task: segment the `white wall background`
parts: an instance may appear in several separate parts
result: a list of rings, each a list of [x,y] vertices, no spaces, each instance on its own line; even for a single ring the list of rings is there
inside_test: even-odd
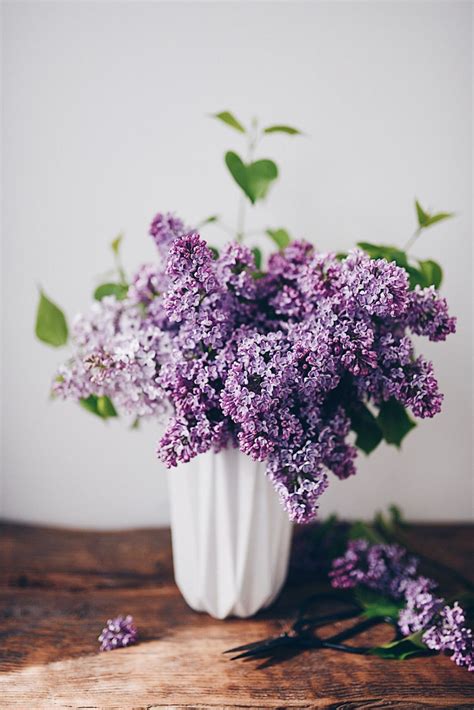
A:
[[[155,460],[156,424],[131,433],[117,422],[104,425],[73,404],[48,401],[49,378],[64,354],[35,342],[33,331],[38,282],[72,315],[87,306],[95,277],[110,267],[109,241],[121,230],[126,231],[125,258],[131,268],[154,257],[153,245],[146,235],[148,221],[159,208],[175,210],[192,221],[217,211],[234,221],[237,191],[225,173],[222,158],[225,149],[240,149],[239,135],[207,118],[207,113],[230,108],[246,121],[255,113],[265,122],[286,121],[305,129],[309,138],[271,137],[263,151],[280,162],[282,177],[265,206],[255,210],[252,224],[287,225],[294,234],[314,240],[320,248],[346,249],[360,238],[402,245],[414,229],[413,197],[434,208],[455,210],[459,217],[427,232],[413,251],[417,256],[439,260],[445,267],[445,292],[459,321],[458,334],[444,344],[423,344],[424,352],[434,358],[441,387],[446,396],[443,413],[433,421],[422,422],[399,451],[383,446],[369,459],[361,456],[358,476],[347,482],[334,481],[322,504],[322,514],[335,510],[346,516],[367,515],[392,501],[400,504],[410,519],[466,520],[472,517],[471,176],[471,4],[466,2],[276,3],[7,2],[3,4],[3,404],[2,513],[6,519],[76,526],[109,527],[156,525],[168,521],[164,468]],[[207,234],[217,244],[220,235],[211,228]]]

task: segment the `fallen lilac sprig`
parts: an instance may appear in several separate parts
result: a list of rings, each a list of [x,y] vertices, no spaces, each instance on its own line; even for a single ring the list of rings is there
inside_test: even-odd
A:
[[[412,634],[421,632],[421,641],[430,650],[450,653],[450,657],[457,665],[465,667],[470,671],[474,671],[474,653],[473,632],[466,624],[466,614],[458,602],[448,605],[444,599],[436,594],[437,583],[429,578],[417,575],[418,559],[408,554],[406,549],[396,544],[373,544],[363,539],[349,541],[345,554],[333,560],[329,577],[334,588],[345,589],[361,586],[374,590],[393,599],[402,601],[404,605],[398,616],[398,625],[403,636],[408,637]]]
[[[131,615],[124,616],[120,615],[112,619],[107,620],[106,625],[97,639],[101,643],[99,651],[108,651],[131,645],[137,642],[138,636],[138,631]]]

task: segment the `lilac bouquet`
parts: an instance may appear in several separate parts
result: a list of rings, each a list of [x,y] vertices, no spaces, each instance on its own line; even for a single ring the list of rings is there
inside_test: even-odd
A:
[[[346,255],[318,251],[307,241],[292,241],[286,229],[264,230],[278,247],[264,266],[261,250],[243,245],[245,231],[240,223],[235,237],[220,253],[175,215],[159,213],[149,229],[157,248],[156,263],[142,266],[128,283],[119,261],[117,282],[99,286],[90,312],[77,317],[72,326],[72,356],[57,372],[53,385],[54,395],[75,400],[103,419],[124,413],[135,418],[159,417],[167,422],[156,453],[171,468],[204,452],[234,446],[257,461],[265,461],[267,473],[292,521],[304,523],[314,518],[330,472],[343,480],[354,473],[358,448],[369,454],[382,440],[397,446],[415,424],[411,417],[432,417],[440,411],[442,399],[431,363],[413,350],[412,334],[440,342],[456,329],[445,300],[437,294],[442,272],[434,261],[411,263],[404,250],[363,243]],[[251,161],[259,130],[254,124],[249,139],[249,163],[230,151],[225,158],[230,173],[251,203],[264,198],[278,171],[272,160]],[[63,313],[42,293],[37,317],[37,336],[53,345],[63,345],[69,333]],[[446,213],[430,214],[417,205],[419,227],[415,234],[450,215]],[[216,116],[239,132],[247,131],[228,111]],[[299,132],[289,126],[269,126],[261,134],[281,132],[294,135]],[[119,240],[111,245],[119,260]]]

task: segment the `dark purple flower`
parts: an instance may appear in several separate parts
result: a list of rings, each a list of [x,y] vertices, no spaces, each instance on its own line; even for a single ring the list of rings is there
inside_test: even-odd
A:
[[[334,560],[332,564],[332,569],[329,575],[333,588],[352,588],[358,585],[363,585],[380,592],[396,598],[402,598],[404,591],[404,585],[407,579],[412,579],[416,573],[418,562],[414,557],[408,555],[406,550],[397,544],[372,544],[364,539],[358,539],[349,542],[345,554],[341,557]]]
[[[138,636],[137,628],[134,623],[131,615],[119,616],[108,620],[98,639],[100,643],[100,651],[108,651],[131,645],[137,642]]]
[[[455,332],[456,328],[456,318],[449,316],[446,299],[439,297],[434,287],[422,289],[417,285],[415,290],[410,293],[409,298],[409,307],[407,311],[407,323],[412,332],[418,335],[428,336],[431,341],[444,341],[448,335]]]

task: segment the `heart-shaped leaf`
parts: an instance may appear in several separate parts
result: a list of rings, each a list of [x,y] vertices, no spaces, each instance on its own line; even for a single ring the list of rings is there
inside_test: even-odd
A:
[[[249,197],[253,203],[265,197],[271,184],[278,176],[278,169],[276,165],[273,161],[266,159],[261,159],[247,166],[247,177],[249,193]]]
[[[392,444],[399,448],[403,439],[416,424],[409,416],[405,408],[396,399],[392,398],[381,404],[379,414],[377,418],[377,422],[383,434],[384,439],[388,444]]]
[[[279,125],[273,125],[268,127],[264,129],[264,133],[268,134],[273,133],[282,132],[280,133],[285,133],[289,135],[302,135],[301,131],[293,127],[287,125],[283,125],[277,124]]]
[[[213,115],[214,117],[220,120],[231,127],[240,132],[244,133],[246,132],[244,127],[230,111],[224,111]]]
[[[38,339],[46,343],[55,347],[59,347],[66,344],[68,337],[68,329],[66,319],[63,312],[58,306],[48,299],[44,292],[41,291],[37,310],[35,332]]]
[[[232,176],[237,183],[248,196],[247,170],[245,165],[241,159],[236,153],[230,151],[225,154],[225,162]]]
[[[270,185],[278,176],[278,169],[276,165],[273,161],[265,159],[259,160],[250,164],[246,165],[236,153],[230,151],[225,154],[225,162],[232,176],[253,204],[266,196]]]
[[[361,404],[350,409],[351,428],[357,435],[355,445],[367,454],[370,454],[379,444],[382,440],[383,436],[382,431],[371,411],[365,405]]]
[[[127,295],[128,291],[128,287],[122,284],[118,283],[106,283],[97,287],[94,293],[94,299],[99,301],[103,299],[104,297],[113,295],[118,300],[124,300]]]
[[[280,250],[284,249],[290,244],[291,238],[287,230],[280,228],[278,229],[267,229],[266,233],[274,242]]]

